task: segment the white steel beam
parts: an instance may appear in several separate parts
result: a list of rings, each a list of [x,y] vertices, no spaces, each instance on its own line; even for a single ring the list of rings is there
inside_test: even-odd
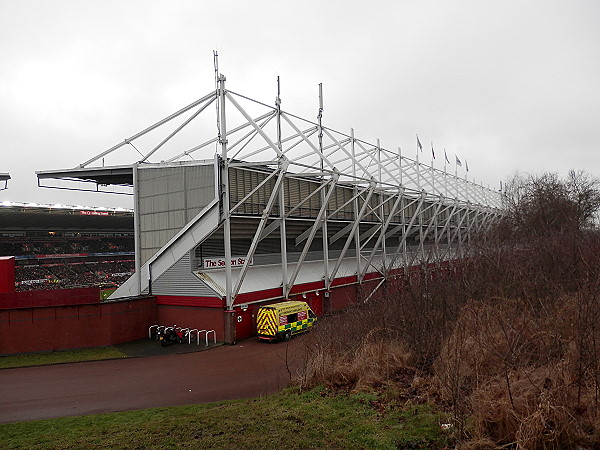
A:
[[[383,272],[387,274],[386,265],[385,240],[385,235],[386,231],[389,226],[398,206],[402,200],[403,196],[403,192],[399,192],[390,212],[384,223],[382,225],[381,231],[376,242],[373,247],[365,265],[365,272],[367,268],[372,262],[376,252],[380,245],[382,245],[383,254],[382,255],[382,264]],[[361,278],[364,277],[365,273],[361,273]]]
[[[277,172],[278,177],[272,192],[266,205],[263,211],[261,219],[253,238],[245,260],[240,272],[237,283],[233,291],[233,300],[236,297],[242,285],[248,269],[250,261],[253,257],[260,240],[259,238],[271,213],[276,200],[279,198],[279,190],[285,177],[285,171],[287,168],[287,161],[282,159],[282,167]]]
[[[391,268],[395,268],[395,263],[400,253],[400,250],[403,249],[405,243],[407,238],[410,234],[416,220],[421,211],[421,207],[424,201],[424,195],[422,195],[420,199],[416,209],[411,218],[409,223],[404,232],[400,241],[397,249],[392,258],[392,260],[389,266]]]
[[[223,184],[222,200],[222,206],[224,238],[225,267],[226,279],[226,310],[232,310],[233,305],[232,278],[231,255],[231,225],[230,202],[229,175],[229,164],[227,152],[226,102],[226,98],[225,83],[226,79],[224,75],[219,75],[218,80],[219,109],[220,117],[219,125],[222,166],[221,180]]]
[[[323,161],[327,163],[332,170],[336,168],[327,157],[322,153],[320,149],[316,147],[300,129],[288,118],[288,115],[282,112],[281,116],[294,130],[304,141]]]
[[[195,107],[209,100],[212,102],[216,96],[216,92],[213,91],[207,95],[183,108],[145,129],[126,139],[122,142],[97,155],[94,157],[79,165],[81,169],[92,163],[99,160],[121,147],[142,136],[182,114]]]
[[[219,142],[219,137],[215,137],[176,155],[164,161],[173,162],[181,159],[186,156],[191,156],[191,154],[209,145]],[[242,130],[250,126],[250,123],[246,123],[228,131],[228,135],[232,135],[237,132]],[[254,119],[255,122],[258,122],[272,115],[274,113],[270,112]]]
[[[283,153],[279,149],[266,134],[262,129],[228,92],[224,92],[227,98],[245,118],[250,124],[261,136],[270,147],[274,150],[278,157],[282,157]]]
[[[150,156],[151,156],[157,151],[166,143],[200,114],[214,101],[216,97],[213,97],[208,101],[171,133],[165,138],[149,152],[145,155],[142,158],[139,162],[146,162]]]
[[[279,175],[279,171],[275,171],[271,173],[266,177],[266,178],[253,189],[241,200],[234,206],[230,209],[231,213],[235,213],[233,212],[238,208],[249,198],[258,190],[274,177],[278,175]]]
[[[329,279],[335,279],[335,277],[351,243],[356,237],[356,231],[360,225],[360,221],[365,213],[368,202],[371,196],[374,191],[374,184],[369,189],[366,199],[363,203],[362,207],[354,221],[350,224],[351,228],[350,232],[343,247],[342,251],[338,258]],[[356,272],[357,280],[360,275],[359,271]],[[360,253],[360,245],[357,252]]]
[[[321,222],[323,215],[326,213],[328,201],[335,189],[339,178],[339,174],[335,173],[326,185],[331,185],[325,197],[325,201],[322,205],[316,218],[314,224],[311,228],[311,232],[307,238],[305,245],[297,263],[291,276],[287,283],[288,288],[285,294],[286,299],[289,295],[289,290],[296,280],[302,264],[303,263]]]

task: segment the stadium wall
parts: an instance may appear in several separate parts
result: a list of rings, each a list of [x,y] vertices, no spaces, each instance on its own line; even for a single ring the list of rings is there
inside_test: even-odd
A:
[[[19,308],[15,309],[0,308],[0,354],[4,355],[29,352],[52,351],[77,348],[106,346],[140,339],[147,337],[148,327],[156,322],[157,317],[155,299],[151,297],[106,303]]]
[[[202,330],[214,330],[218,341],[223,341],[224,333],[224,320],[222,307],[204,307],[157,304],[157,319],[156,323],[169,326],[174,325],[181,327]]]
[[[83,289],[23,292],[0,294],[0,355],[104,346],[146,338],[149,326],[154,324],[179,326],[202,330],[215,330],[217,341],[224,341],[226,323],[235,324],[235,337],[237,341],[256,336],[256,312],[261,305],[283,301],[283,298],[272,297],[264,302],[257,299],[269,294],[270,290],[253,293],[253,303],[236,304],[232,312],[225,311],[223,298],[159,296],[99,303],[97,288]],[[380,278],[367,279],[361,284],[356,283],[355,276],[337,280],[330,291],[323,290],[322,282],[310,283],[296,286],[290,300],[305,300],[318,316],[342,310],[354,304],[377,287]],[[82,297],[75,295],[75,290],[92,296],[93,301],[81,304]],[[32,296],[37,305],[23,303],[14,296]],[[79,299],[79,304],[53,304],[58,293],[63,300],[75,302]],[[12,302],[5,301],[12,296]]]
[[[12,256],[2,256],[0,259],[0,293],[9,293],[15,291],[15,258]]]
[[[247,296],[247,300],[254,303],[237,303],[231,313],[224,310],[224,299],[200,297],[156,296],[157,312],[157,323],[163,325],[175,325],[194,329],[215,330],[218,342],[224,340],[228,313],[233,315],[233,322],[235,326],[235,337],[236,341],[256,336],[256,318],[259,307],[263,305],[284,301],[284,298],[273,298],[263,301],[257,301],[257,298],[267,296],[270,290],[253,293],[252,297]],[[298,293],[290,296],[290,300],[306,301],[314,312],[320,317],[325,313],[333,313],[346,308],[356,303],[358,286],[355,284],[333,287],[329,292],[315,290]],[[379,280],[366,281],[367,288],[374,288]],[[315,283],[315,286],[304,285],[307,289],[313,287],[319,290],[321,283]]]
[[[87,287],[85,288],[59,289],[40,290],[9,292],[0,292],[0,308],[7,309],[60,306],[84,304],[100,303],[100,289],[97,287]]]

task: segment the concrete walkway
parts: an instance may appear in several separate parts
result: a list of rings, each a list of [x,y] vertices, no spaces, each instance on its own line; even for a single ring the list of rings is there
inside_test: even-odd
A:
[[[210,338],[208,348],[206,345],[205,340],[201,339],[200,345],[193,343],[189,344],[186,342],[182,344],[172,344],[165,347],[161,346],[159,341],[148,339],[144,339],[115,345],[113,346],[129,357],[145,357],[189,353],[208,350],[224,344],[218,342],[215,344]]]
[[[248,339],[233,346],[222,345],[209,351],[200,351],[205,348],[186,344],[161,347],[158,342],[149,340],[136,343],[123,344],[127,353],[137,357],[159,352],[159,356],[139,357],[100,361],[0,370],[0,423],[93,414],[156,407],[163,407],[253,397],[271,394],[288,385],[295,368],[302,366],[305,355],[301,337],[286,343],[268,344],[259,342],[254,338]],[[183,350],[191,353],[172,354]]]

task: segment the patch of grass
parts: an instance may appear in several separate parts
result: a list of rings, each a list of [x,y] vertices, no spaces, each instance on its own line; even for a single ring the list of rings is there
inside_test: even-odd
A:
[[[399,439],[397,442],[399,448],[441,448],[449,444],[453,437],[454,430],[450,427],[446,432],[441,432],[441,425],[448,422],[448,415],[437,410],[429,404],[394,409],[390,414],[390,420],[396,423],[395,427],[399,433]]]
[[[6,449],[27,448],[49,448],[53,449],[74,448],[134,448],[141,449],[196,448],[261,449],[352,448],[441,448],[447,445],[448,437],[438,425],[439,416],[431,409],[423,406],[406,409],[399,405],[388,405],[390,410],[382,413],[380,408],[374,407],[373,398],[362,395],[332,395],[321,387],[303,393],[290,389],[269,397],[180,407],[153,409],[89,416],[16,423],[0,425],[0,440]]]
[[[87,361],[120,358],[127,356],[119,350],[113,347],[99,347],[94,348],[64,351],[37,353],[33,353],[4,356],[0,357],[0,369],[7,368],[26,367],[53,364],[78,362]]]
[[[116,288],[109,288],[107,289],[102,289],[100,292],[100,299],[102,300],[106,300],[110,295],[116,291]]]

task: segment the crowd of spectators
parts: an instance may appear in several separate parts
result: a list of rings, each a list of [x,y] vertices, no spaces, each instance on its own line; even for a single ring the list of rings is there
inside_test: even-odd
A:
[[[44,289],[53,289],[96,286],[117,286],[123,283],[134,271],[135,264],[133,260],[121,260],[119,261],[89,261],[78,263],[16,265],[15,270],[16,287],[17,291]]]
[[[79,237],[75,238],[61,237],[45,237],[41,238],[21,237],[2,237],[0,244],[0,256],[44,255],[53,254],[103,253],[128,252],[134,252],[134,242],[133,237],[126,236],[98,237],[92,236],[90,237]]]

